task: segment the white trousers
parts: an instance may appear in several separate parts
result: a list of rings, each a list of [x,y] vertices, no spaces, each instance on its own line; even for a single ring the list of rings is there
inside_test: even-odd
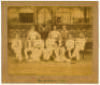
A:
[[[40,61],[40,58],[42,54],[42,50],[38,48],[31,48],[27,49],[27,47],[24,52],[25,52],[25,57],[27,61],[29,58],[28,51],[31,51],[32,52],[30,56],[30,60],[33,61]]]
[[[28,52],[30,51],[32,53],[33,50],[32,48],[25,48],[24,52],[25,54],[25,59],[28,60],[29,58]],[[32,54],[30,56],[30,58],[32,58]]]
[[[80,50],[79,49],[75,49],[73,53],[72,58],[74,57],[78,60],[80,60]]]
[[[66,58],[65,53],[65,48],[63,47],[59,47],[55,49],[55,52],[56,56],[55,61],[61,62],[64,61],[68,61],[69,63],[70,60]]]
[[[22,55],[21,48],[16,48],[18,49],[14,49],[15,55],[16,53],[16,58],[18,61],[22,61]]]
[[[44,60],[49,60],[51,55],[52,55],[53,51],[53,48],[45,48],[43,52],[43,56]]]
[[[71,51],[73,50],[71,49],[67,49],[68,55],[71,60],[72,58],[73,57]]]
[[[42,54],[42,49],[36,48],[34,48],[32,52],[32,60],[35,61],[40,61],[40,58]]]

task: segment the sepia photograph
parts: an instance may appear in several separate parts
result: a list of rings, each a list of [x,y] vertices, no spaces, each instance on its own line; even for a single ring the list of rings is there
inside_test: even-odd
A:
[[[3,23],[2,28],[2,32],[3,37],[2,38],[3,46],[2,51],[3,49],[2,56],[2,67],[3,73],[2,71],[3,82],[18,83],[16,82],[29,83],[96,83],[98,82],[97,77],[98,73],[97,70],[98,62],[97,57],[98,59],[97,50],[97,31],[98,27],[97,26],[97,2],[65,2],[17,2],[2,2],[2,7],[3,11],[2,18]]]

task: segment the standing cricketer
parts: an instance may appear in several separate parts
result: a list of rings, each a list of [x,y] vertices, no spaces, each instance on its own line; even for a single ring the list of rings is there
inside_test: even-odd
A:
[[[55,51],[57,47],[60,34],[57,30],[56,27],[57,26],[54,26],[52,31],[48,34],[48,37],[46,41],[46,48],[44,50],[44,58],[45,60],[49,60],[50,56],[52,56],[53,52],[55,53]]]
[[[65,42],[68,36],[68,31],[66,30],[66,26],[61,27],[63,28],[60,34],[59,43],[58,49],[56,49],[56,53],[57,57],[56,56],[56,61],[61,62],[59,61],[63,62],[61,61],[66,61],[70,62],[70,60],[66,58],[65,53],[66,52],[65,47]]]
[[[35,52],[36,47],[35,44],[39,42],[37,41],[41,39],[41,38],[40,34],[35,30],[35,25],[34,27],[33,25],[28,33],[27,40],[26,41],[28,45],[26,46],[24,51],[25,53],[26,61],[29,57],[28,51],[29,52],[31,52],[30,59],[31,60],[33,61],[34,60],[38,57],[34,55],[37,55],[37,52]]]

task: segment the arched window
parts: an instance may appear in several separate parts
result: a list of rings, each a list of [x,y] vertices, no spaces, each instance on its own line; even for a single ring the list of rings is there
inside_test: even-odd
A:
[[[38,15],[38,24],[44,24],[45,25],[50,23],[52,19],[51,11],[47,8],[43,8],[39,10]]]

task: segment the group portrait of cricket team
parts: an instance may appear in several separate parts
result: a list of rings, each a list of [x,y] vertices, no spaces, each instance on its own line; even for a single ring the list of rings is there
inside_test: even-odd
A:
[[[70,33],[67,29],[65,25],[62,25],[62,29],[60,31],[58,30],[56,25],[54,25],[53,24],[52,29],[53,30],[49,31],[48,35],[47,35],[45,40],[41,38],[42,35],[37,31],[35,25],[33,25],[29,28],[31,29],[27,32],[27,35],[23,44],[22,42],[23,42],[19,35],[17,34],[19,33],[16,33],[16,37],[12,40],[11,47],[13,50],[15,54],[16,58],[16,60],[20,62],[24,60],[29,62],[46,61],[50,61],[51,57],[52,58],[54,59],[51,61],[60,62],[68,62],[70,63],[74,58],[75,60],[76,61],[80,61],[81,57],[84,56],[85,45],[87,41],[86,37],[84,32],[80,32],[78,33],[78,37],[74,37],[74,35]],[[83,55],[81,56],[80,52],[83,52]],[[24,56],[22,55],[22,51],[24,52]],[[42,56],[42,60],[41,58]],[[23,48],[25,49],[22,49]]]

